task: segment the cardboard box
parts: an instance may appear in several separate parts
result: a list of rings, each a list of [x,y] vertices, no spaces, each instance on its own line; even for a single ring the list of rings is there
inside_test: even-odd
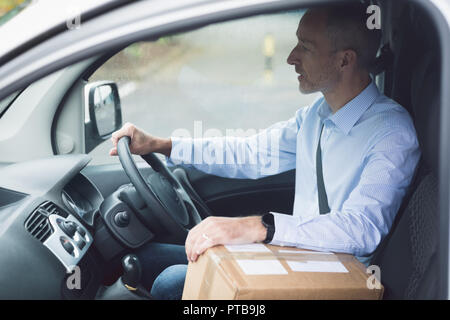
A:
[[[366,267],[353,256],[346,254],[323,253],[288,247],[283,247],[260,244],[239,246],[217,246],[209,249],[194,263],[189,263],[183,294],[183,300],[206,299],[226,300],[283,299],[381,299],[384,289],[381,283],[373,281],[374,277],[366,272]]]

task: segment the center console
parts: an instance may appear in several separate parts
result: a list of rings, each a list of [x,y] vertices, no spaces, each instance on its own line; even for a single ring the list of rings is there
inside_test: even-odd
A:
[[[42,242],[55,256],[63,265],[69,273],[71,272],[84,256],[93,242],[93,237],[81,223],[77,218],[72,215],[68,214],[50,201],[46,201],[37,208],[28,218],[25,222],[25,227],[30,234]]]

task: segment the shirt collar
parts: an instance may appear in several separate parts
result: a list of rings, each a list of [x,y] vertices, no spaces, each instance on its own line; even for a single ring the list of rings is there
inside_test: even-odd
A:
[[[328,104],[325,99],[324,99],[320,109],[319,109],[318,113],[321,119],[324,121],[328,118],[330,120],[347,135],[362,115],[373,103],[380,93],[373,80],[363,91],[341,108],[333,115],[331,109]]]

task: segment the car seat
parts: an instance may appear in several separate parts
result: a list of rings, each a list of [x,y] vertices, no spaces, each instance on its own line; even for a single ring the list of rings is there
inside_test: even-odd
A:
[[[382,282],[385,288],[384,299],[437,299],[439,290],[438,244],[439,240],[439,195],[438,186],[439,159],[440,67],[439,48],[434,26],[431,20],[414,6],[409,5],[402,8],[402,18],[388,26],[393,30],[384,30],[393,35],[397,34],[399,42],[391,46],[394,58],[390,76],[385,92],[405,107],[413,117],[422,154],[413,180],[400,208],[390,232],[376,250],[371,263],[380,267]]]

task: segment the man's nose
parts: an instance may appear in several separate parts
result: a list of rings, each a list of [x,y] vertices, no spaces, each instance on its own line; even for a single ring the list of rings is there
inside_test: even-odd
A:
[[[298,57],[296,57],[295,52],[296,47],[294,47],[291,51],[287,59],[287,63],[290,65],[296,65],[294,64],[298,63]]]

